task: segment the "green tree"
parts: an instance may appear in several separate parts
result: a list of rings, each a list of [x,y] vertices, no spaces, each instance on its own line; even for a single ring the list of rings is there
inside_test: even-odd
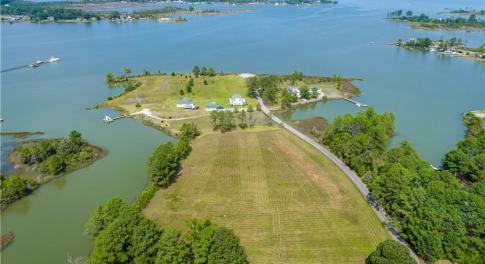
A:
[[[1,177],[1,191],[0,202],[2,206],[4,206],[13,202],[27,195],[29,191],[27,181],[19,177],[14,175],[15,176]]]
[[[215,228],[209,220],[205,219],[192,219],[189,224],[189,229],[186,235],[187,242],[190,242],[192,248],[192,252],[194,259],[194,264],[203,264],[208,263],[209,252],[212,245],[214,241],[214,234]]]
[[[205,76],[208,74],[208,71],[206,67],[204,66],[201,68],[200,75]]]
[[[159,146],[152,155],[149,160],[149,166],[151,177],[152,182],[158,186],[163,187],[167,187],[175,178],[179,164],[179,155],[176,150],[172,142],[167,142]]]
[[[195,123],[183,123],[180,129],[179,137],[182,139],[187,139],[185,140],[191,141],[201,134],[200,130],[197,127]]]
[[[155,258],[157,254],[158,250],[157,244],[160,238],[162,231],[151,221],[143,217],[142,217],[135,227],[134,225],[130,242],[128,250],[129,255],[133,257],[133,263],[138,264],[151,264],[155,263]]]
[[[192,72],[196,78],[197,77],[200,75],[200,70],[199,66],[195,65],[193,68]]]
[[[291,82],[292,86],[293,85],[297,82],[295,81],[299,81],[303,80],[304,75],[303,74],[301,71],[294,70],[289,76],[289,78]]]
[[[179,160],[181,160],[187,158],[191,151],[191,147],[188,139],[186,138],[181,138],[177,143],[175,147],[178,155]]]
[[[213,239],[214,241],[210,249],[210,252],[208,258],[208,263],[215,264],[244,264],[248,263],[247,256],[244,249],[240,244],[240,239],[236,236],[232,230],[222,227],[215,229]]]
[[[247,88],[248,86],[247,96],[252,98],[256,98],[256,96],[260,86],[259,82],[259,78],[257,77],[252,77],[247,80]]]
[[[89,236],[91,239],[95,239],[111,222],[118,218],[130,218],[137,213],[135,210],[120,198],[112,198],[102,205],[98,206],[88,221],[85,226],[85,234]]]
[[[485,44],[483,43],[482,43],[477,50],[479,53],[485,53]]]
[[[417,264],[417,263],[409,254],[409,250],[403,245],[396,241],[391,240],[387,240],[382,242],[378,245],[376,250],[369,255],[366,261],[367,264]]]
[[[239,115],[239,127],[243,129],[247,128],[248,126],[247,122],[247,118],[246,111],[244,110],[242,110]]]
[[[170,229],[163,232],[157,244],[158,252],[155,259],[155,264],[189,264],[194,262],[191,255],[190,244],[183,239],[180,231]]]
[[[57,175],[64,171],[66,167],[66,164],[63,158],[58,156],[59,155],[52,155],[54,156],[50,156],[46,161],[46,167],[47,173],[51,174],[52,175]]]
[[[70,132],[68,137],[69,141],[73,143],[74,144],[79,146],[83,144],[83,142],[82,135],[77,131],[74,130]]]
[[[305,85],[300,88],[300,94],[302,98],[307,99],[307,100],[311,98],[311,94],[309,88]]]
[[[91,264],[101,264],[130,263],[131,258],[128,252],[128,249],[130,245],[130,239],[133,227],[127,219],[122,218],[118,218],[108,225],[104,231],[95,239],[92,252],[86,263]]]
[[[126,82],[127,81],[129,76],[132,72],[132,71],[129,67],[125,67],[123,70],[125,78]]]
[[[113,82],[115,79],[115,77],[113,73],[109,72],[106,74],[106,81],[109,83]]]
[[[287,90],[284,90],[282,94],[281,105],[281,109],[284,110],[291,110],[292,106],[291,104],[293,99],[292,93],[291,95]]]
[[[217,76],[216,75],[216,74],[215,70],[211,67],[209,67],[207,71],[207,75],[211,77]]]

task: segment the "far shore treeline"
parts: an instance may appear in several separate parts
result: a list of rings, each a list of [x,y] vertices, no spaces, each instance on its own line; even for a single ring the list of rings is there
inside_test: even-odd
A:
[[[417,15],[411,10],[406,11],[400,10],[396,10],[388,13],[388,18],[394,20],[406,22],[417,23],[423,28],[427,28],[432,29],[436,28],[451,29],[476,29],[485,30],[485,20],[478,18],[476,14],[471,14],[467,17],[469,18],[461,17],[435,18],[431,18],[427,15],[423,13]]]

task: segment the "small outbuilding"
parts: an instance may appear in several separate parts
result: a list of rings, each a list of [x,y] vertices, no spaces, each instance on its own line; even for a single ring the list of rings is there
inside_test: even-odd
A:
[[[288,87],[287,91],[294,96],[296,96],[298,98],[302,97],[301,96],[300,91],[297,87],[291,86],[289,87]]]
[[[207,112],[208,111],[219,111],[224,110],[224,107],[219,105],[214,102],[210,102],[212,103],[208,103],[205,108]]]
[[[176,107],[180,108],[189,109],[197,109],[197,105],[194,104],[190,98],[184,97],[180,102],[179,100],[176,104]]]
[[[246,105],[246,99],[238,94],[234,95],[229,99],[229,105],[234,106],[242,106]]]

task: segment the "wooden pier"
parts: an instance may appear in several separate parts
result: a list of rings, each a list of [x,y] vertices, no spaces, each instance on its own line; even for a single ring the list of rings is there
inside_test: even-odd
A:
[[[344,97],[342,97],[342,99],[352,103],[359,107],[368,107],[368,105],[367,104],[363,104],[351,99]]]
[[[119,119],[121,119],[126,117],[128,116],[124,115],[116,117],[113,118],[108,115],[106,115],[102,120],[107,123],[111,123]]]

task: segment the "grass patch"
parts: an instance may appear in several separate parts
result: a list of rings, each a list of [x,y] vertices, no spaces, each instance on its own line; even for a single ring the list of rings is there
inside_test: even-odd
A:
[[[245,81],[237,75],[218,75],[213,77],[203,76],[195,77],[191,74],[175,74],[175,76],[168,75],[151,75],[133,78],[141,82],[141,86],[134,91],[125,94],[106,102],[111,106],[118,107],[130,113],[141,110],[135,105],[138,101],[142,108],[149,108],[154,112],[158,113],[160,118],[178,118],[200,116],[208,115],[204,108],[207,103],[214,102],[229,109],[229,98],[235,94],[246,95],[247,89]],[[200,106],[200,110],[186,110],[176,107],[176,103],[185,97],[189,97],[196,104]],[[192,77],[194,84],[191,93],[186,91],[186,87]],[[245,97],[249,104],[256,107],[256,99]],[[179,91],[184,91],[183,96]]]
[[[390,237],[368,204],[355,187],[337,167],[320,153],[282,129],[275,127],[219,134],[204,134],[193,142],[193,150],[189,157],[182,162],[182,171],[176,182],[166,189],[159,190],[143,212],[150,218],[162,226],[185,229],[187,221],[194,217],[207,217],[218,224],[232,228],[240,238],[248,253],[251,263],[363,263],[365,259],[378,243]]]

